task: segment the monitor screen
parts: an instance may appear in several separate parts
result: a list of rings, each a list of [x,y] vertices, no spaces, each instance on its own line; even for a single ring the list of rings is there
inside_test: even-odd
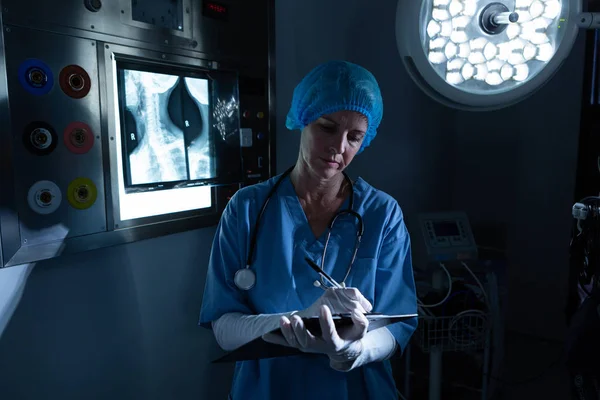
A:
[[[442,222],[434,222],[433,225],[434,231],[436,236],[440,237],[455,236],[459,236],[460,234],[459,229],[456,222],[450,221],[446,221]]]
[[[194,186],[212,183],[217,176],[217,169],[215,157],[215,140],[211,126],[211,80],[201,72],[178,71],[167,68],[159,70],[130,63],[117,63],[117,81],[121,124],[123,167],[125,189],[126,193]]]

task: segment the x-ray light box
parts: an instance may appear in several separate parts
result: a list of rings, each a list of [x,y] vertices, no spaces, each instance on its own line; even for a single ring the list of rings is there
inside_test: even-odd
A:
[[[237,74],[230,72],[218,71],[171,63],[159,63],[154,60],[113,53],[111,57],[113,63],[114,117],[115,143],[112,164],[116,166],[115,176],[117,183],[115,201],[119,215],[115,215],[115,224],[119,226],[143,223],[144,219],[163,215],[171,217],[181,213],[213,208],[213,192],[212,187],[240,182],[242,177],[241,152],[239,141],[240,124]]]

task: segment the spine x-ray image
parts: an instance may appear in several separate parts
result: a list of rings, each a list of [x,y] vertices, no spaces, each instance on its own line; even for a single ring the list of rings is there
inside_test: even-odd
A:
[[[134,70],[123,70],[122,75],[125,86],[125,109],[123,113],[123,123],[126,163],[128,165],[130,185],[140,185],[157,184],[179,181],[191,181],[215,178],[216,171],[209,126],[209,87],[206,79],[184,77]]]

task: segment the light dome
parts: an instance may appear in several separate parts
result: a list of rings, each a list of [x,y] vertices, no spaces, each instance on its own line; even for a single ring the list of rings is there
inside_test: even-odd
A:
[[[550,79],[570,52],[581,24],[577,19],[581,15],[581,0],[399,0],[397,11],[396,32],[399,50],[409,74],[425,92],[440,102],[454,108],[474,110],[487,110],[501,108],[520,101],[532,93]]]

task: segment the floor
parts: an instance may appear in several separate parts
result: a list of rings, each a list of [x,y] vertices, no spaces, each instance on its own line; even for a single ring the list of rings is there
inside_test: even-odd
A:
[[[505,371],[500,382],[500,395],[497,399],[507,399],[516,400],[537,398],[566,400],[571,399],[570,388],[570,379],[564,364],[564,343],[550,342],[514,333],[507,335],[507,350],[505,354]]]
[[[564,343],[549,341],[509,331],[506,336],[503,367],[498,376],[491,377],[487,400],[555,399],[564,400],[571,399],[568,374],[564,366]],[[482,399],[481,386],[482,379],[481,362],[482,356],[467,356],[462,353],[444,353],[443,364],[443,379],[442,400],[460,399],[461,400]],[[419,400],[428,399],[429,355],[421,352],[418,347],[413,345],[411,350],[410,385],[408,394],[404,388],[404,359],[392,360],[399,388],[407,400]]]

